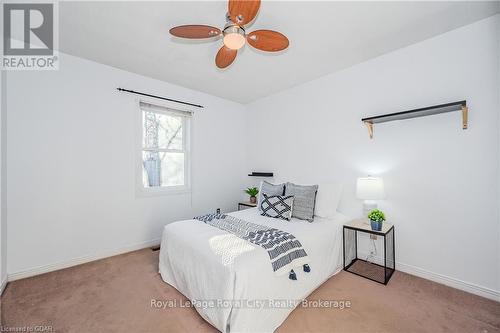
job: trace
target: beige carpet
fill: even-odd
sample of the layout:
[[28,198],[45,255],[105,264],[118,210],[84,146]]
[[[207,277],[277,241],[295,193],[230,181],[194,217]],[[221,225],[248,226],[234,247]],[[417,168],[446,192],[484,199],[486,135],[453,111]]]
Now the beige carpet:
[[[186,301],[184,297],[172,287],[164,283],[157,272],[158,253],[146,249],[71,268],[9,283],[1,299],[1,321],[4,332],[7,327],[34,327],[40,325],[52,326],[54,332],[217,332],[214,328],[202,319],[193,308],[181,308],[155,309],[150,306],[151,299]],[[387,287],[346,272],[341,272],[326,282],[310,296],[308,300],[350,300],[352,304],[350,309],[315,308],[297,308],[281,326],[277,332],[476,332],[483,333],[500,332],[500,303],[489,300],[396,271]]]

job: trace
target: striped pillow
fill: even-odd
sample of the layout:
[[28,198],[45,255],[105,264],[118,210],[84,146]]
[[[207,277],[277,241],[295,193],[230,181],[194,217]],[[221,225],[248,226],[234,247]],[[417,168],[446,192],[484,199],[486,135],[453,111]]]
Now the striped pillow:
[[311,222],[314,220],[314,212],[315,208],[316,194],[318,189],[318,185],[314,185],[308,186],[298,185],[287,182],[285,188],[285,196],[294,196],[294,207],[292,217],[293,217]]

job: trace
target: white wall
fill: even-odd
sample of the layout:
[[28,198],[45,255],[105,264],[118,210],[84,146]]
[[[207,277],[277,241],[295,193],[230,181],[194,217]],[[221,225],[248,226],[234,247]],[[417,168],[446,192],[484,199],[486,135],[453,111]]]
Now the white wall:
[[[60,71],[37,71],[13,72],[8,74],[7,183],[8,259],[8,272],[13,278],[27,276],[32,269],[47,270],[89,259],[152,244],[161,237],[162,226],[170,222],[213,211],[219,206],[224,210],[235,210],[245,181],[244,138],[244,107],[236,103],[71,56],[61,55]],[[136,192],[136,140],[138,104],[135,96],[117,92],[117,86],[201,104],[206,107],[196,112],[192,124],[192,195],[174,195],[158,197],[137,197]]]
[[[498,235],[499,231],[499,169],[499,90],[499,15],[394,52],[260,100],[248,106],[248,132],[254,134],[248,148],[247,170],[274,170],[277,180],[293,179],[300,182],[341,181],[346,187],[339,210],[351,216],[361,215],[361,202],[355,198],[355,182],[357,177],[369,174],[383,176],[388,199],[379,204],[396,227],[396,249],[399,268],[451,281],[462,282],[472,288],[477,285],[485,292],[500,290]],[[468,130],[463,131],[460,112],[376,125],[373,141],[369,139],[367,131],[360,120],[364,117],[455,101],[466,99],[470,109]]]

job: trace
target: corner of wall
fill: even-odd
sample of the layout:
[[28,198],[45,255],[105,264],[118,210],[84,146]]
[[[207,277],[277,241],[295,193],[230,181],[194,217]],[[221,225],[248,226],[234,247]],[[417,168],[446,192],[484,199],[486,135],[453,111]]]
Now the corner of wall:
[[[499,147],[498,170],[498,189],[497,194],[498,204],[497,206],[499,210],[498,215],[498,239],[497,244],[498,250],[497,271],[497,282],[498,280],[497,290],[500,290],[500,129],[498,132]],[[497,33],[497,47],[498,69],[498,76],[497,81],[498,91],[498,103],[497,107],[498,117],[498,128],[500,128],[500,14],[496,14]]]
[[0,78],[0,94],[1,98],[0,109],[0,296],[7,282],[7,234],[6,211],[6,197],[5,193],[6,187],[6,158],[5,160],[6,152],[6,110],[7,104],[6,100],[7,80],[7,72],[2,70]]

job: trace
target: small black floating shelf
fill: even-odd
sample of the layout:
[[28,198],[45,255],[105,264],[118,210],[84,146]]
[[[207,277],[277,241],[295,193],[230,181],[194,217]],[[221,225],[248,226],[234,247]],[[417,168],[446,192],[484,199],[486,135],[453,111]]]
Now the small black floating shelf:
[[465,100],[455,102],[443,104],[427,107],[394,113],[364,118],[363,117],[362,121],[367,127],[369,132],[370,138],[373,138],[373,124],[386,122],[413,118],[426,116],[450,112],[458,111],[462,111],[462,128],[465,130],[468,126],[468,109]]
[[259,177],[273,177],[273,173],[271,172],[253,172],[250,174],[248,174],[248,176]]

